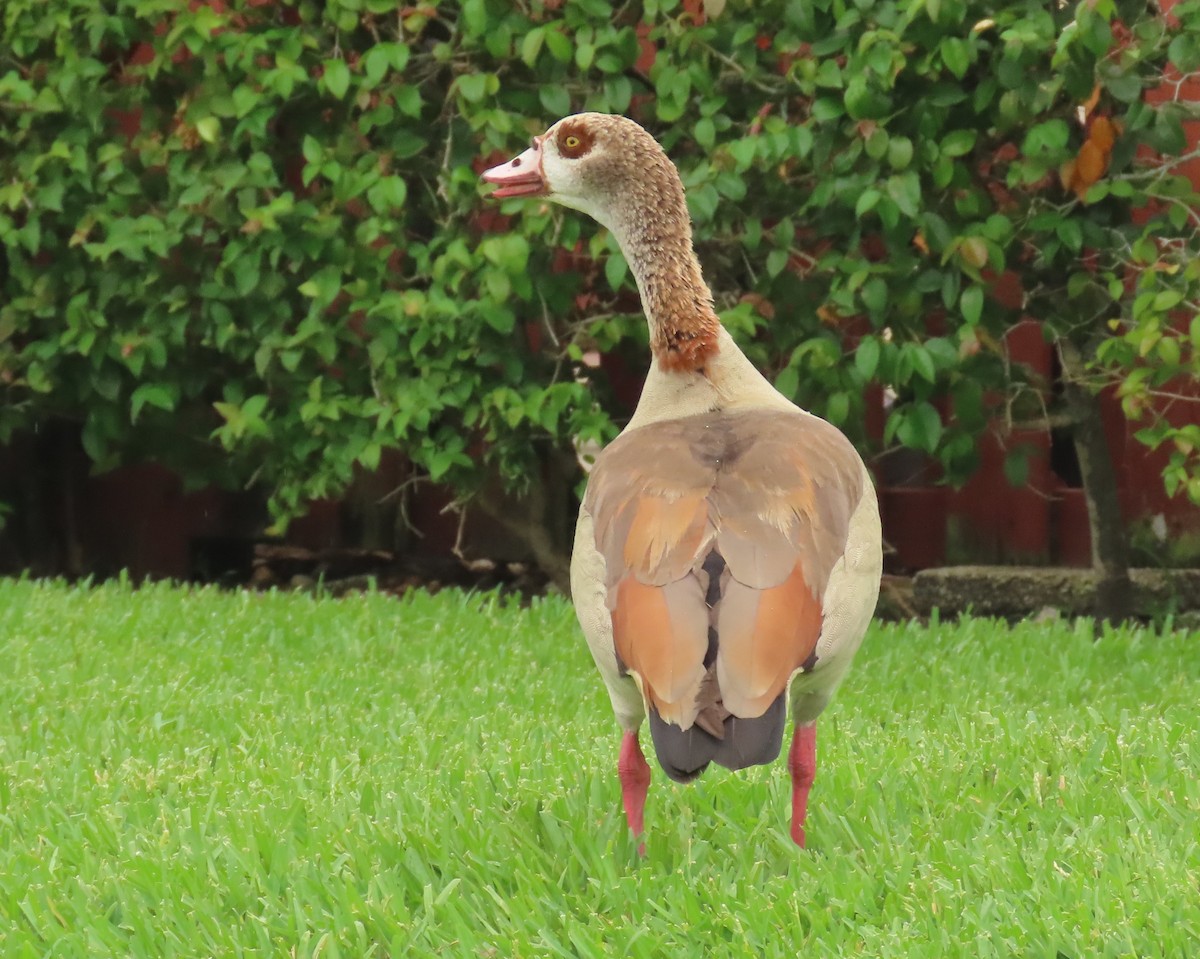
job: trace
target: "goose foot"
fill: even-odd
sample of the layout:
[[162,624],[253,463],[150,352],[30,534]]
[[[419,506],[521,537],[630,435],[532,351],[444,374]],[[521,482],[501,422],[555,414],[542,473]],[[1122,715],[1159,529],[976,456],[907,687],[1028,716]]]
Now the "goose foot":
[[[623,736],[618,765],[618,771],[622,789],[623,804],[630,830],[636,839],[640,839],[644,831],[644,807],[650,781],[650,769],[641,750],[636,732],[626,732]],[[640,855],[645,855],[645,842],[639,842],[638,850]]]
[[815,777],[816,765],[816,736],[815,723],[796,726],[792,744],[788,757],[788,766],[793,785],[791,835],[794,841],[800,848],[804,848],[806,841],[805,824],[809,792]]

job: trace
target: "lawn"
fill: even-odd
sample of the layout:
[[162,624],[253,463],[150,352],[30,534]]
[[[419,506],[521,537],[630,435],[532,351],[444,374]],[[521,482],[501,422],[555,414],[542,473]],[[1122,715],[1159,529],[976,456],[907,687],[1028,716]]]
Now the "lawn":
[[1138,629],[1097,632],[1088,622],[1006,625],[984,620],[875,627],[844,690],[822,720],[806,853],[787,839],[788,784],[783,764],[734,775],[715,769],[692,787],[673,786],[656,770],[647,808],[648,856],[640,861],[623,825],[615,769],[618,734],[567,602],[552,598],[524,608],[492,595],[361,595],[341,600],[114,583],[96,588],[0,580],[0,957],[86,957],[727,956],[1006,957],[1196,956],[1200,936],[1200,637]]

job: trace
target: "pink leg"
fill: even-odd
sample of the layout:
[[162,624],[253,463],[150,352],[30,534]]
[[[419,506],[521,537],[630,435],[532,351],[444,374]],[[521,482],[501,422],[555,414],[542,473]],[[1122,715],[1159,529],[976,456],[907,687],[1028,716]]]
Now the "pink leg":
[[[622,789],[623,804],[630,829],[635,838],[640,838],[644,830],[644,807],[650,781],[650,769],[640,748],[636,732],[626,732],[623,737],[618,765],[618,771]],[[639,842],[639,854],[645,854],[645,843]]]
[[792,745],[788,757],[788,764],[793,786],[791,835],[794,841],[799,847],[804,848],[806,840],[805,825],[809,792],[815,777],[816,765],[816,732],[814,723],[796,726]]

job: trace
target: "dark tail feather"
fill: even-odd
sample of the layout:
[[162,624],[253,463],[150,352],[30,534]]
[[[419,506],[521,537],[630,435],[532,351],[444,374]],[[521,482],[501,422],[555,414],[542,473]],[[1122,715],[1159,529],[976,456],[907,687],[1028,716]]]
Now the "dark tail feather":
[[780,754],[786,717],[785,695],[781,693],[761,717],[746,719],[730,716],[724,722],[724,739],[718,739],[696,725],[686,730],[663,720],[652,707],[649,712],[650,732],[659,763],[668,777],[675,781],[685,783],[697,778],[711,761],[732,770],[773,762]]

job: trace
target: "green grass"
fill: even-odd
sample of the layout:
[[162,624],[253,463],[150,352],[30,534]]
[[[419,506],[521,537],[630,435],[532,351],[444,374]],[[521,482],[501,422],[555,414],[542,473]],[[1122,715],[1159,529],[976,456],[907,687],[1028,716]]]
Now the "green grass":
[[874,628],[844,691],[822,720],[807,853],[793,849],[787,835],[788,784],[783,764],[735,775],[716,769],[690,788],[673,786],[657,771],[647,807],[649,856],[640,861],[623,825],[615,769],[618,733],[567,603],[548,599],[525,610],[492,596],[360,596],[343,600],[115,584],[96,588],[0,581],[0,957],[22,957],[711,956],[1020,957],[1195,956],[1200,945],[1200,638],[1135,629],[1095,634],[1090,623],[1007,626],[983,620]]

